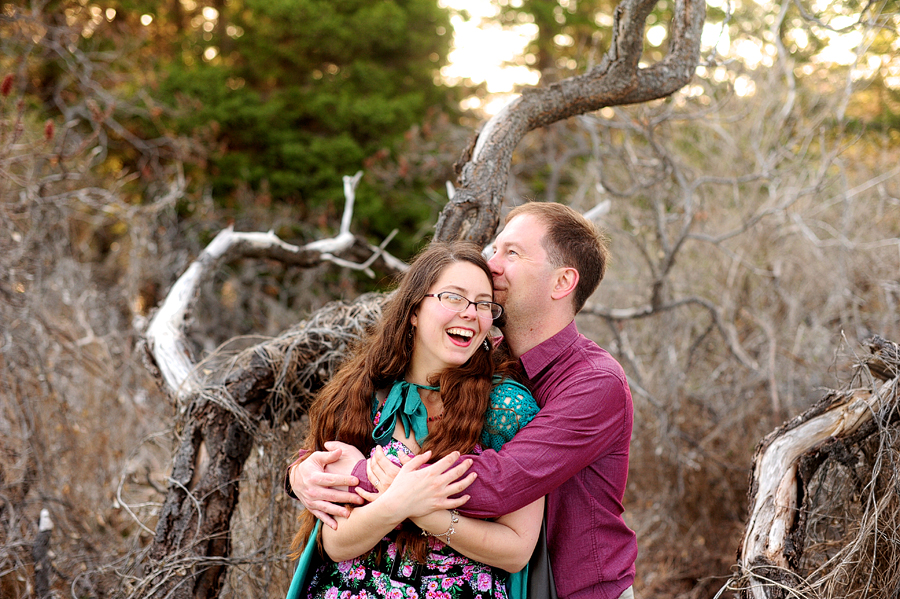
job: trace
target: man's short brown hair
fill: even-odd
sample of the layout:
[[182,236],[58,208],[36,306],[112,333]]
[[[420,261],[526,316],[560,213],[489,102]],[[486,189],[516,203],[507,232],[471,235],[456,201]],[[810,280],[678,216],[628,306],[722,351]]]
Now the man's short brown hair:
[[506,223],[520,215],[532,215],[547,227],[547,232],[542,240],[542,246],[547,253],[549,262],[555,267],[571,267],[579,272],[579,280],[573,296],[574,313],[579,312],[604,277],[609,255],[606,238],[593,223],[571,208],[562,204],[547,202],[529,202],[513,209],[506,217]]

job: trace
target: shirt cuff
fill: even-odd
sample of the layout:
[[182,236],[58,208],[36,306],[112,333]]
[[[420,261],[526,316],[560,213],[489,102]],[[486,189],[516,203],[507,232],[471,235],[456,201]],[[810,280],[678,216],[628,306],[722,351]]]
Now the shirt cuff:
[[293,491],[290,481],[290,473],[292,468],[302,460],[305,455],[306,451],[302,449],[298,451],[298,456],[286,469],[283,481],[283,487],[288,496],[296,500],[300,500]]
[[357,488],[361,488],[366,491],[373,493],[378,492],[376,488],[368,480],[366,469],[366,460],[364,459],[358,462],[354,467],[351,473],[354,476],[359,480],[359,485],[356,487],[352,487],[349,489],[352,493]]

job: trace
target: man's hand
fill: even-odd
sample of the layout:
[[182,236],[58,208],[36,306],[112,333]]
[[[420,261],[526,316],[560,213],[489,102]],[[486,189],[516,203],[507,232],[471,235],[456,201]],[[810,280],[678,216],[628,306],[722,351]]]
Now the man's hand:
[[333,529],[338,528],[333,516],[349,517],[349,509],[342,504],[361,504],[365,502],[358,494],[346,491],[359,483],[358,479],[350,474],[354,466],[363,456],[355,447],[339,442],[328,442],[324,445],[329,451],[312,453],[307,459],[292,467],[289,476],[292,489],[300,501],[311,513]]

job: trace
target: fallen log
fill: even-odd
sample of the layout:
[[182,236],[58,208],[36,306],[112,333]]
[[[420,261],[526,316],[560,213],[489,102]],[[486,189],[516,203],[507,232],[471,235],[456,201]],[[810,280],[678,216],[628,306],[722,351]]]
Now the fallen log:
[[900,471],[897,459],[900,454],[900,407],[898,403],[898,376],[900,372],[900,351],[897,344],[876,336],[864,342],[871,355],[860,360],[849,383],[841,390],[830,391],[816,405],[762,439],[753,458],[749,518],[739,552],[737,573],[725,588],[739,591],[740,598],[769,599],[780,597],[845,597],[849,596],[890,597],[896,592],[900,563]]

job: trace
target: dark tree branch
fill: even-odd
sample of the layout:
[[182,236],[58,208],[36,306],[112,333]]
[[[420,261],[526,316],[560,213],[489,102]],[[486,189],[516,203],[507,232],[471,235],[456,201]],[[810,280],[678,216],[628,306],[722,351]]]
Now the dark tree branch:
[[563,80],[545,88],[527,89],[488,122],[456,165],[458,178],[455,193],[442,212],[436,226],[435,240],[467,239],[481,245],[487,245],[499,224],[500,208],[505,190],[513,151],[527,132],[564,119],[606,107],[645,102],[671,95],[690,81],[699,60],[700,37],[705,16],[705,2],[694,0],[678,0],[675,4],[670,33],[670,53],[661,61],[644,69],[639,66],[643,47],[645,20],[659,0],[624,0],[615,10],[612,45],[601,63],[582,75]]

